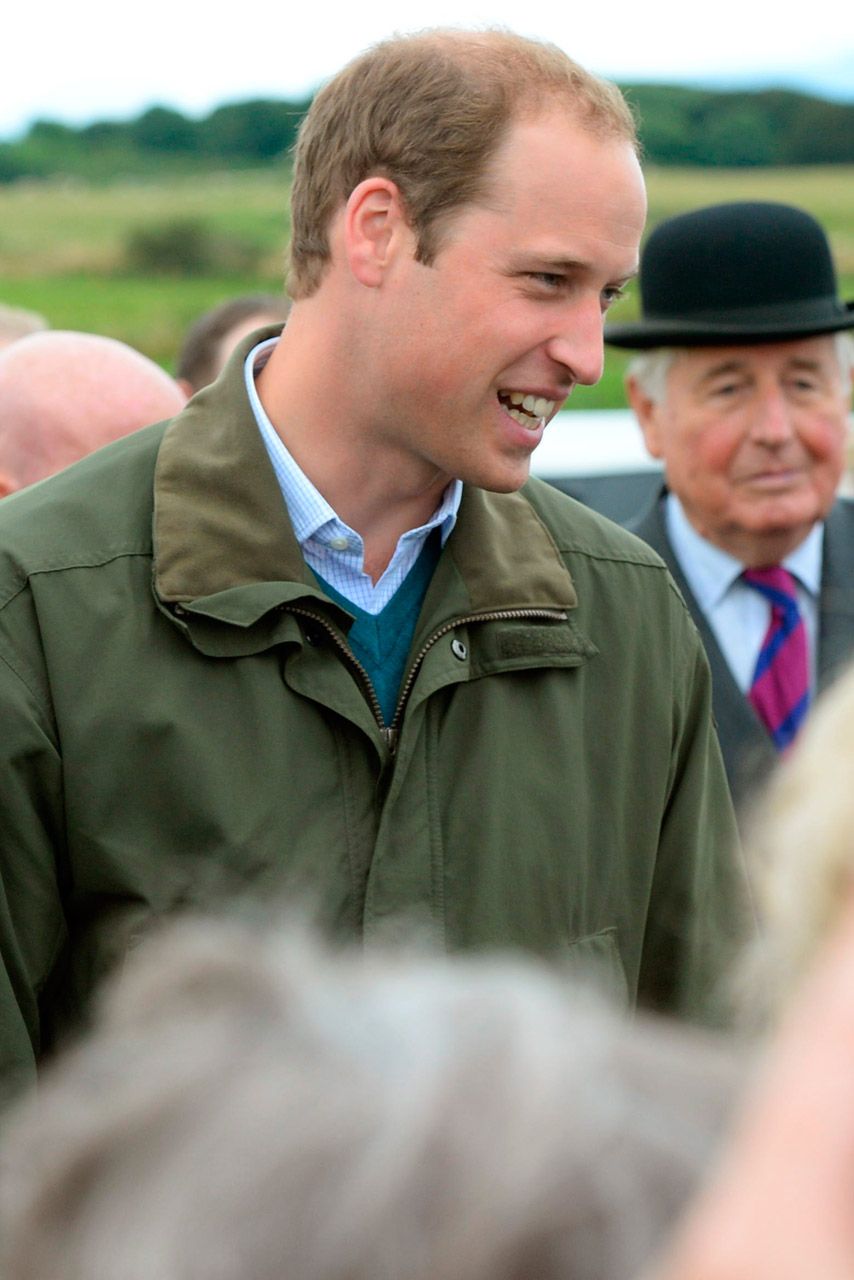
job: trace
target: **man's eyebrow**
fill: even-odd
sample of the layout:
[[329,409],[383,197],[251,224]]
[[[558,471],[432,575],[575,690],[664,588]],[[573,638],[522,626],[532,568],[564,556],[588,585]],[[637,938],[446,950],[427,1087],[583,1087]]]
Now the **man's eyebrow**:
[[[520,256],[516,265],[518,269],[570,274],[575,271],[586,271],[592,269],[592,264],[584,260],[567,258],[554,258],[547,254],[539,254],[535,252],[528,252]],[[640,264],[636,264],[629,272],[616,277],[610,283],[621,287],[629,282],[637,276]]]
[[794,356],[786,363],[786,368],[821,373],[825,367],[822,361],[817,358],[802,356]]
[[699,376],[697,385],[702,386],[720,376],[729,373],[744,373],[747,367],[747,361],[736,358],[730,358],[714,365]]
[[[706,370],[698,380],[698,386],[702,386],[720,376],[732,373],[739,374],[748,371],[750,367],[748,358],[732,357],[717,364]],[[806,356],[793,356],[786,363],[784,367],[786,371],[802,371],[814,373],[821,373],[824,367],[821,360]]]

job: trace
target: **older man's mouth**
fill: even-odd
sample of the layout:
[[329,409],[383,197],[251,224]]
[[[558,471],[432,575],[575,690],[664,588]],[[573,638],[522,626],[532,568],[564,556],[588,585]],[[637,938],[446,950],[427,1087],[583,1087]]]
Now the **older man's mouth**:
[[751,475],[748,479],[748,484],[752,487],[762,490],[769,490],[773,491],[788,488],[800,482],[803,474],[800,468],[793,467],[778,470],[758,472]]
[[556,407],[556,401],[520,391],[498,391],[498,399],[510,416],[519,424],[531,430],[535,430],[552,415]]

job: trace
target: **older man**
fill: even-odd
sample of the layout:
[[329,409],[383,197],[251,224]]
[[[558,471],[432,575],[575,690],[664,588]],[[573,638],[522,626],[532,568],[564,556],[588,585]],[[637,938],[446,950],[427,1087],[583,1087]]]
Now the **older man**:
[[609,326],[605,339],[613,345],[646,351],[630,365],[626,388],[651,453],[665,462],[666,488],[652,507],[629,526],[665,557],[699,626],[712,666],[716,717],[733,793],[739,803],[796,736],[816,687],[830,680],[854,649],[854,505],[836,497],[844,463],[852,380],[852,305],[840,303],[828,241],[820,225],[804,211],[777,203],[741,202],[709,207],[661,222],[649,238],[641,265],[642,318],[638,323]]
[[368,941],[417,926],[447,949],[517,946],[558,954],[603,975],[625,998],[705,1017],[739,924],[733,817],[711,718],[708,667],[689,617],[659,559],[622,531],[528,476],[531,454],[572,385],[601,374],[603,313],[635,268],[646,205],[630,114],[618,93],[553,48],[504,33],[441,32],[392,40],[356,60],[318,94],[300,133],[293,180],[292,310],[285,331],[244,340],[222,375],[165,428],[146,430],[0,514],[0,723],[0,843],[9,878],[0,936],[7,974],[1,1024],[6,1068],[24,1072],[61,1012],[78,1008],[98,974],[156,914],[239,890],[307,896],[329,930]]
[[152,422],[172,417],[182,408],[187,398],[173,379],[151,360],[123,343],[97,335],[67,331],[46,331],[19,339],[0,354],[0,497],[50,476],[106,444]]

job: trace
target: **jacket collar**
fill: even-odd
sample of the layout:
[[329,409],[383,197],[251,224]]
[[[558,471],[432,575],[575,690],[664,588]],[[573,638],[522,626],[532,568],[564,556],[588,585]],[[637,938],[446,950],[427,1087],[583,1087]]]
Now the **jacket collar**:
[[[162,603],[181,606],[183,612],[248,627],[270,610],[303,597],[314,597],[331,609],[302,558],[281,493],[246,394],[242,371],[247,353],[262,337],[273,336],[278,330],[272,327],[241,342],[217,382],[197,394],[168,426],[158,453],[154,485],[154,588]],[[492,494],[466,486],[456,527],[446,545],[429,597],[461,613],[524,608],[571,608],[577,603],[573,583],[549,532],[523,494]]]

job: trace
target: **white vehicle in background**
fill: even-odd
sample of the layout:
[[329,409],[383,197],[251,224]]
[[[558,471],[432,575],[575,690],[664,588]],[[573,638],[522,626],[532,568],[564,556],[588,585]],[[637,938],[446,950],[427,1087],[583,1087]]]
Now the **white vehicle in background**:
[[644,509],[662,483],[662,465],[647,453],[641,431],[631,410],[560,411],[548,427],[532,458],[531,472],[618,522],[625,522]]

